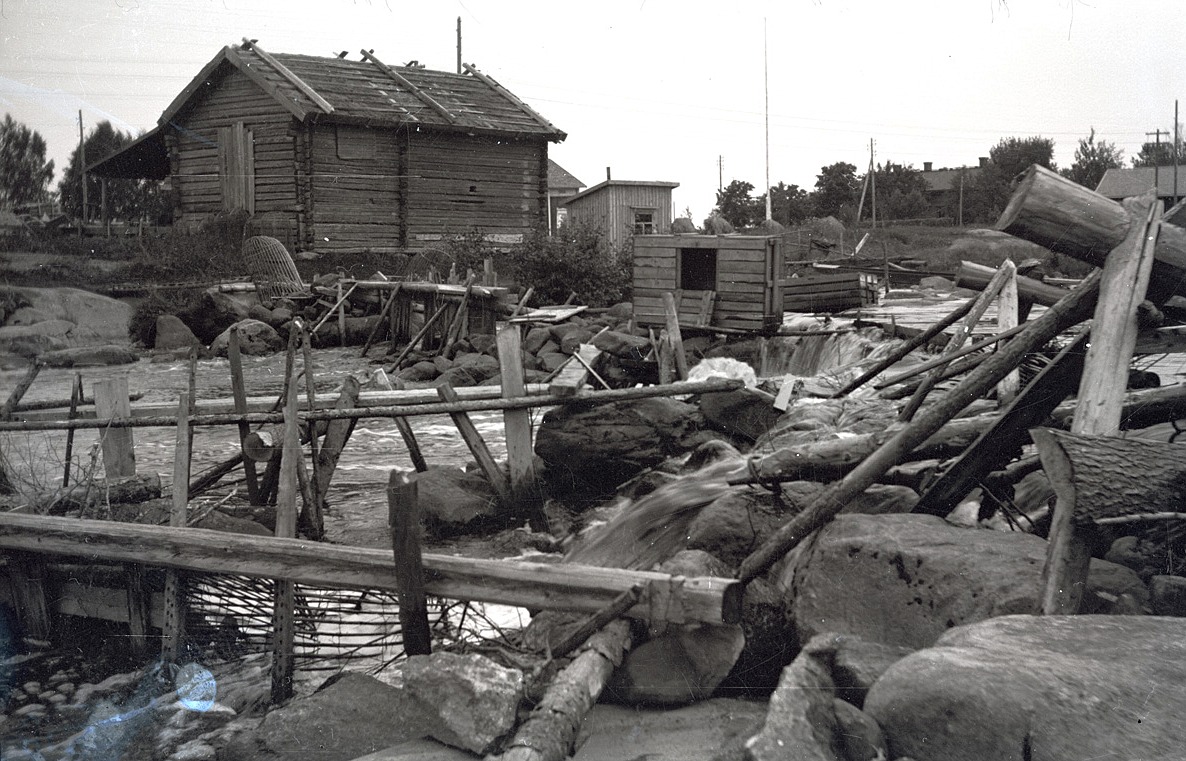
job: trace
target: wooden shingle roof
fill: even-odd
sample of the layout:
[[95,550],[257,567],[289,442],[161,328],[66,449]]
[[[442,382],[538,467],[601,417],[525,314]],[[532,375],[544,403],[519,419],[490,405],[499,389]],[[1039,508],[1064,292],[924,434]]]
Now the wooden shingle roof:
[[[1156,171],[1153,167],[1124,168],[1113,168],[1107,169],[1096,187],[1096,192],[1114,200],[1140,195],[1157,185],[1159,198],[1175,198],[1174,166],[1160,166]],[[1186,168],[1180,168],[1176,191],[1178,197],[1186,193]]]
[[179,95],[161,116],[160,124],[167,123],[189,106],[195,95],[227,65],[239,70],[301,121],[317,120],[382,126],[414,125],[456,131],[513,136],[536,136],[561,142],[567,135],[487,75],[468,65],[464,74],[431,70],[415,66],[389,66],[367,51],[362,52],[363,60],[268,52],[246,40],[242,46],[224,48]]

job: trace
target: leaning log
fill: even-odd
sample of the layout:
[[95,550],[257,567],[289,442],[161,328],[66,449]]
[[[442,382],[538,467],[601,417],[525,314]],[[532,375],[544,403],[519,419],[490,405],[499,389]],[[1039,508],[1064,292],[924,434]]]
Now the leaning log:
[[[1024,173],[1009,203],[997,223],[996,229],[1099,267],[1103,266],[1109,252],[1123,242],[1131,224],[1129,215],[1122,205],[1040,166],[1033,165]],[[1174,294],[1186,296],[1186,230],[1167,223],[1162,228],[1156,244],[1148,298],[1158,304]]]
[[[1021,275],[1017,275],[1018,299],[1049,307],[1068,294],[1068,290],[1039,280]],[[984,290],[996,272],[994,268],[962,260],[955,274],[955,286],[977,290]]]

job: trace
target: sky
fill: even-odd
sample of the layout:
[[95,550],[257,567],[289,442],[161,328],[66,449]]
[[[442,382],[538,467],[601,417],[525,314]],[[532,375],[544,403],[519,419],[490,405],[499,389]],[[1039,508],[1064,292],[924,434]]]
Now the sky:
[[675,214],[701,220],[712,208],[719,185],[738,179],[762,189],[766,179],[812,189],[821,168],[841,160],[867,169],[872,139],[876,161],[940,168],[976,164],[1003,137],[1043,136],[1055,141],[1055,163],[1069,167],[1079,140],[1095,127],[1097,138],[1115,143],[1130,160],[1154,130],[1173,130],[1175,99],[1186,96],[1185,4],[1176,0],[768,0],[606,0],[582,4],[516,0],[0,0],[0,109],[43,135],[56,168],[55,187],[78,141],[79,111],[86,131],[105,119],[133,135],[152,128],[167,105],[222,47],[252,37],[266,51],[333,56],[346,49],[353,60],[364,47],[391,65],[416,60],[432,69],[455,70],[457,18],[461,18],[463,60],[490,74],[569,135],[549,155],[589,186],[604,180],[609,166],[614,179],[679,181],[673,200]]

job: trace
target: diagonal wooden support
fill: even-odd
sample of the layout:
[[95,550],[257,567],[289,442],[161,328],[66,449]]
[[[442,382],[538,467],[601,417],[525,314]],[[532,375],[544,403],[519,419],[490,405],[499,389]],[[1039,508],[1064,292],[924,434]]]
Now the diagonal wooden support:
[[[1125,238],[1108,256],[1101,274],[1100,296],[1094,315],[1091,344],[1088,350],[1071,432],[1081,434],[1114,435],[1119,429],[1128,371],[1137,335],[1137,309],[1148,288],[1160,224],[1157,220],[1161,207],[1154,190],[1137,199],[1125,199],[1124,205],[1132,220]],[[1054,510],[1042,580],[1041,610],[1043,614],[1072,614],[1078,611],[1086,581],[1091,555],[1086,529],[1076,529],[1073,515],[1075,507],[1073,495],[1060,494]],[[1050,458],[1050,468],[1058,468],[1058,463]],[[1047,465],[1048,456],[1043,456],[1043,466]]]
[[[498,465],[491,454],[485,442],[466,412],[449,412],[450,416],[477,462],[502,504],[509,504],[512,497],[511,487],[507,476]],[[437,390],[442,402],[457,402],[459,397],[450,384],[444,382]]]

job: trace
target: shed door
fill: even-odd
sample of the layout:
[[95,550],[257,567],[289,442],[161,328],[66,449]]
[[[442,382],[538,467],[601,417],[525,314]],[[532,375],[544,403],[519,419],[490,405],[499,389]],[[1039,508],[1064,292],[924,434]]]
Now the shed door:
[[219,172],[223,211],[243,209],[250,214],[255,214],[255,181],[253,140],[252,133],[241,121],[233,125],[219,128]]

